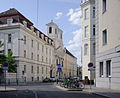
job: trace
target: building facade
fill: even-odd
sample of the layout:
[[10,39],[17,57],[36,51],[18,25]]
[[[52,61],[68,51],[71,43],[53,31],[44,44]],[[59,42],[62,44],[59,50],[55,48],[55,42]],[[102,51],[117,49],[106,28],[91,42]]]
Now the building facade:
[[[15,9],[14,8],[7,11],[0,13],[0,39],[4,44],[0,49],[0,50],[4,50],[4,54],[7,56],[10,51],[12,51],[16,61],[17,67],[17,73],[7,73],[7,82],[16,82],[18,79],[18,82],[32,82],[41,81],[46,78],[52,77],[63,78],[64,74],[63,72],[64,60],[64,53],[65,55],[64,48],[62,39],[62,35],[63,31],[60,29],[59,29],[57,25],[52,21],[46,25],[47,29],[47,35],[46,35],[36,28],[31,21],[30,21],[19,12]],[[73,62],[76,63],[76,59],[72,59]],[[76,67],[77,64],[75,64]]]
[[46,24],[47,30],[48,31],[46,31],[48,36],[52,39],[53,39],[54,43],[54,53],[55,59],[54,60],[55,66],[53,66],[53,70],[54,69],[52,73],[53,74],[52,77],[62,78],[63,77],[63,73],[62,69],[63,71],[64,61],[64,49],[62,35],[63,37],[63,32],[52,20],[50,23]]
[[[8,52],[11,51],[13,52],[13,56],[17,57],[16,58],[17,68],[17,77],[13,77],[13,78],[17,78],[19,82],[21,82],[42,81],[44,78],[49,77],[50,77],[50,69],[54,64],[54,44],[53,40],[34,27],[32,22],[31,22],[15,9],[11,9],[7,11],[0,14],[0,40],[4,43],[4,47],[3,45],[2,50],[4,50],[5,55],[8,55]],[[16,79],[14,79],[9,80],[12,81]]]
[[120,17],[120,10],[119,12],[120,6],[120,0],[96,0],[96,23],[97,27],[96,29],[97,33],[96,38],[96,54],[97,52],[96,59],[96,85],[97,87],[101,87],[113,89],[120,90],[120,29],[119,31],[120,24],[120,20],[119,15]]
[[65,78],[74,77],[78,76],[77,75],[77,58],[74,56],[65,48],[64,51],[65,52],[64,56],[64,60],[63,73]]
[[90,81],[90,77],[92,81],[93,80],[95,79],[95,71],[92,71],[90,76],[90,71],[88,71],[88,65],[89,63],[93,63],[93,66],[97,65],[95,63],[95,44],[96,46],[95,39],[95,26],[96,28],[95,23],[95,0],[82,0],[81,5],[81,9],[82,13],[81,18],[82,27],[81,25],[82,41],[81,45],[82,49],[81,48],[82,52],[81,55],[82,53],[82,77],[83,81],[85,79],[89,79]]

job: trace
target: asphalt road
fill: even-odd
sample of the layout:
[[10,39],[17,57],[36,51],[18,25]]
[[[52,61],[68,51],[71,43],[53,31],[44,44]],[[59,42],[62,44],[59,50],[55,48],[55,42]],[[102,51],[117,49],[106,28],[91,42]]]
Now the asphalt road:
[[87,93],[88,92],[78,91],[63,91],[57,88],[56,87],[56,86],[52,84],[45,83],[43,84],[44,83],[40,84],[35,85],[35,84],[30,85],[18,86],[16,87],[17,91],[5,92],[0,92],[0,98],[105,98],[100,96],[99,96]]

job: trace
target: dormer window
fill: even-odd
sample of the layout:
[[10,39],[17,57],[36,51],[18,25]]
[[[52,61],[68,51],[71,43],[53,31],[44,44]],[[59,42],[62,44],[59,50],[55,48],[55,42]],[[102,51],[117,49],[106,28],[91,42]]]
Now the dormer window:
[[7,24],[10,25],[12,24],[13,20],[12,18],[8,19],[7,20]]
[[49,27],[49,33],[52,33],[52,27]]

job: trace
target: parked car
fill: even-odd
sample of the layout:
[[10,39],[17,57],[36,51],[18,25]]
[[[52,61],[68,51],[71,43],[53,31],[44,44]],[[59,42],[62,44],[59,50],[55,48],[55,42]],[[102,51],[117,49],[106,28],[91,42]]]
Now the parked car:
[[56,78],[55,77],[51,77],[50,80],[50,82],[56,82]]
[[45,82],[50,82],[50,78],[46,78],[42,81]]

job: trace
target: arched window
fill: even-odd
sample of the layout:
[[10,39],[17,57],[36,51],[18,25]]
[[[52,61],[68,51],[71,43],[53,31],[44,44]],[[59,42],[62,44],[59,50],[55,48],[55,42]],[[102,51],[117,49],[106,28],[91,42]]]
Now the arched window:
[[85,44],[84,47],[84,55],[87,55],[88,53],[88,44]]
[[62,33],[61,35],[61,40],[62,38]]
[[52,27],[49,27],[49,33],[52,33]]

